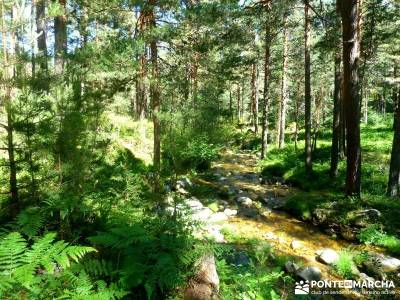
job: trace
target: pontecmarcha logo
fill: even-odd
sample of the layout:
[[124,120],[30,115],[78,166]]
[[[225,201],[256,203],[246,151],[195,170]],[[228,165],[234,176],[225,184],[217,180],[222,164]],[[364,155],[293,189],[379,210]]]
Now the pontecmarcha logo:
[[309,294],[310,288],[309,281],[300,281],[295,283],[295,294],[298,295],[305,295]]

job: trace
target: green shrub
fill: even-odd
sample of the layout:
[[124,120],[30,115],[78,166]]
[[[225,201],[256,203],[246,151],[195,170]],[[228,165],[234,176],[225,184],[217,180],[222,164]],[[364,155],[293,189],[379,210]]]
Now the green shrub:
[[178,287],[185,284],[191,273],[193,264],[200,254],[195,246],[195,242],[187,224],[182,220],[166,215],[165,216],[147,217],[140,221],[136,221],[129,225],[111,227],[108,231],[102,232],[88,239],[93,243],[104,249],[103,259],[113,264],[114,279],[128,289],[133,291],[138,298],[146,298],[151,299],[166,295]]
[[354,276],[356,269],[355,262],[354,264],[353,258],[354,254],[349,251],[345,250],[345,251],[340,251],[338,260],[334,263],[334,268],[337,273],[341,276],[346,279],[350,279]]
[[400,239],[392,235],[389,235],[380,229],[378,225],[371,225],[366,228],[361,230],[358,236],[359,240],[367,244],[371,244],[379,246],[386,248],[391,252],[395,254],[400,254]]

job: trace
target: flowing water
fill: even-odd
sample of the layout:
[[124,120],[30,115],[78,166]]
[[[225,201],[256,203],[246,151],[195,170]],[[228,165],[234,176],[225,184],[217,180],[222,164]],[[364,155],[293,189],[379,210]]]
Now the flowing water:
[[[282,211],[269,209],[259,206],[255,212],[250,212],[238,205],[239,214],[224,223],[224,228],[238,236],[246,239],[253,238],[260,240],[268,241],[277,253],[294,257],[296,262],[304,266],[316,266],[321,270],[323,279],[329,280],[340,280],[332,268],[316,260],[316,251],[326,248],[330,248],[339,252],[350,247],[354,250],[373,250],[363,245],[355,245],[343,240],[336,239],[312,224],[301,221]],[[244,152],[238,153],[226,151],[220,160],[213,165],[213,172],[219,176],[219,180],[199,180],[198,183],[220,189],[240,191],[241,195],[249,197],[256,203],[261,203],[255,200],[271,196],[279,200],[296,193],[296,189],[280,184],[260,184],[257,167],[258,159],[254,154]],[[233,195],[228,202],[235,208],[237,195]],[[291,247],[293,241],[302,246],[298,247]],[[356,295],[348,298],[360,298]],[[382,250],[373,248],[374,252]]]

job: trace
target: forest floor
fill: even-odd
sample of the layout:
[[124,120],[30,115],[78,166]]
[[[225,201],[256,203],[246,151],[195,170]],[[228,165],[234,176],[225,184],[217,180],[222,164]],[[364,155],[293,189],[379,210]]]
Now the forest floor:
[[[227,242],[243,249],[247,240],[251,239],[269,243],[276,254],[287,258],[302,267],[310,266],[320,268],[323,280],[340,280],[341,276],[330,266],[318,261],[316,252],[327,248],[332,249],[340,253],[347,250],[356,251],[367,251],[377,253],[383,252],[381,248],[359,244],[354,244],[323,232],[320,228],[310,223],[304,222],[281,210],[287,198],[297,193],[298,189],[279,183],[274,184],[260,182],[258,168],[258,159],[255,154],[243,151],[235,152],[227,150],[222,154],[221,159],[213,164],[210,174],[196,179],[195,181],[198,188],[194,190],[193,194],[206,204],[215,201],[219,203],[223,202],[226,208],[237,210],[237,215],[223,222],[223,232]],[[351,298],[359,298],[356,293]],[[241,203],[241,199],[246,199]]]

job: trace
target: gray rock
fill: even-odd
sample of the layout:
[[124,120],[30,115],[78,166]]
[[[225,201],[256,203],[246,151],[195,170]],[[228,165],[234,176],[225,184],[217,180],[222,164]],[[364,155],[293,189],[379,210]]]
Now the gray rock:
[[229,217],[232,216],[236,216],[238,212],[238,211],[233,209],[227,208],[222,212],[227,216]]
[[274,209],[280,209],[284,208],[286,204],[286,200],[284,198],[267,197],[262,199],[262,200],[266,205],[268,207]]
[[364,273],[360,273],[358,274],[360,281],[373,282],[376,280],[372,277],[371,277]]
[[282,244],[286,242],[284,238],[282,237],[278,237],[278,241],[281,245]]
[[315,223],[320,224],[326,222],[330,216],[336,213],[336,210],[330,209],[320,208],[318,208],[314,210],[312,214],[313,214],[313,218],[315,222]]
[[176,190],[176,191],[182,195],[189,195],[189,192],[183,188],[179,186],[178,186]]
[[273,232],[269,232],[265,234],[264,237],[269,240],[273,240],[277,239],[277,237]]
[[359,227],[366,227],[370,224],[374,222],[376,220],[381,217],[381,212],[376,209],[365,209],[363,210],[353,211],[348,214],[351,223]]
[[288,273],[292,274],[296,274],[297,270],[300,268],[296,263],[292,261],[289,261],[285,263],[285,269]]
[[330,265],[334,263],[339,259],[339,255],[335,250],[328,248],[324,249],[323,249],[316,252],[318,261]]
[[207,207],[204,207],[200,209],[193,212],[192,217],[191,215],[192,220],[201,222],[205,222],[209,221],[210,218],[213,213],[211,209]]
[[213,214],[212,214],[209,219],[209,222],[222,222],[228,220],[228,216],[224,213],[222,212],[218,212]]
[[400,270],[400,260],[396,258],[388,256],[381,254],[374,254],[366,260],[363,264],[367,273],[371,275],[375,275],[382,279],[386,279],[386,274],[396,272]]
[[396,258],[388,256],[385,256],[381,254],[380,256],[381,258],[381,262],[382,270],[385,272],[395,272],[399,270],[400,268],[400,260]]
[[249,197],[241,196],[242,197],[238,197],[237,200],[238,203],[246,207],[251,207],[253,203],[253,202]]
[[302,248],[303,247],[302,242],[297,240],[293,240],[290,245],[291,248],[295,250],[298,249]]
[[176,182],[176,188],[178,189],[179,187],[184,189],[188,189],[193,186],[193,185],[189,178],[185,177],[181,179]]
[[222,229],[218,226],[211,226],[207,228],[206,232],[206,236],[211,239],[218,243],[224,243],[226,242],[223,234],[219,231]]
[[219,203],[225,207],[229,205],[229,203],[228,202],[224,200],[220,200]]
[[198,210],[203,208],[204,206],[200,201],[200,200],[195,197],[190,197],[192,198],[189,198],[184,201],[185,205],[189,207],[190,209],[194,210]]
[[310,281],[314,280],[317,281],[321,279],[322,278],[322,274],[321,270],[317,267],[313,266],[309,266],[300,268],[296,271],[296,275],[301,278],[301,279]]

